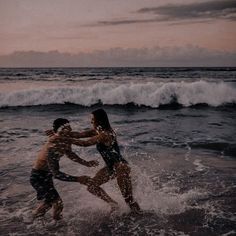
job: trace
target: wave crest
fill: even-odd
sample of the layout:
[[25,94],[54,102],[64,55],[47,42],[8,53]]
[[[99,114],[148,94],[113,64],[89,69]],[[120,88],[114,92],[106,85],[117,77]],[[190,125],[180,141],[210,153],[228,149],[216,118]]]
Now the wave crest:
[[100,103],[107,105],[124,105],[132,103],[138,106],[146,106],[154,108],[157,108],[162,105],[168,105],[174,103],[180,104],[185,107],[201,104],[205,104],[216,107],[229,103],[236,103],[236,89],[225,83],[212,83],[203,81],[188,83],[184,82],[176,83],[156,83],[152,82],[135,84],[133,83],[127,84],[101,83],[72,87],[58,87],[48,88],[30,89],[21,91],[4,93],[0,93],[0,107],[23,106],[30,106],[41,105],[58,104],[71,103],[84,106],[91,106]]

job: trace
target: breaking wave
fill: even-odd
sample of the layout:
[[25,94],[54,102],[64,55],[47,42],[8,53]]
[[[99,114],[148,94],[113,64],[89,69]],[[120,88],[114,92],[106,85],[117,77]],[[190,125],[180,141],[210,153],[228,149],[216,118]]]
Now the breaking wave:
[[231,103],[232,104],[236,104],[236,88],[229,84],[224,82],[218,83],[212,83],[204,81],[198,81],[190,83],[185,82],[157,83],[152,82],[144,83],[131,83],[127,84],[105,83],[103,82],[80,86],[78,85],[74,86],[56,87],[21,90],[12,92],[4,92],[0,93],[0,107],[25,106],[45,105],[54,104],[61,104],[70,103],[85,106],[91,106],[100,103],[106,105],[122,105],[133,104],[137,106],[145,106],[153,108],[157,108],[163,105],[177,104],[186,107],[202,104],[215,107]]

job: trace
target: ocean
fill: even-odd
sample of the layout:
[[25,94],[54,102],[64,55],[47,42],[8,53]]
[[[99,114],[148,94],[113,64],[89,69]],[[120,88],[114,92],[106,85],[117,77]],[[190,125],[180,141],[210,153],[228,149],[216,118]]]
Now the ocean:
[[[138,68],[0,68],[0,180],[0,229],[1,235],[89,235],[114,236],[121,235],[188,235],[225,236],[236,235],[236,68]],[[69,119],[73,130],[80,131],[90,127],[90,112],[101,107],[107,111],[111,124],[117,135],[122,154],[131,166],[134,196],[144,212],[140,215],[132,215],[124,202],[114,179],[103,186],[107,193],[119,203],[120,209],[116,216],[109,217],[109,208],[106,203],[90,194],[85,187],[78,184],[55,180],[55,185],[64,202],[63,221],[56,224],[52,221],[51,212],[47,213],[45,217],[32,222],[31,213],[37,204],[35,192],[29,182],[30,171],[37,154],[47,137],[44,131],[51,128],[53,120],[60,117]],[[85,148],[73,146],[73,150],[82,158],[89,160],[99,160],[99,166],[91,168],[84,167],[65,158],[60,161],[61,170],[69,174],[94,176],[96,172],[105,165],[94,146]]]

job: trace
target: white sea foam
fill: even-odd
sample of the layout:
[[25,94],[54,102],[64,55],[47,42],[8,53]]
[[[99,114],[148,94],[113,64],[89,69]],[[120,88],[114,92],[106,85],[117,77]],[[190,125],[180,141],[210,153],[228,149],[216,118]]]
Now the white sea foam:
[[219,106],[228,103],[236,103],[236,89],[225,83],[211,83],[204,81],[197,81],[199,82],[188,83],[184,82],[176,83],[153,83],[153,82],[133,84],[133,83],[119,85],[114,83],[101,83],[79,86],[56,87],[32,89],[23,90],[5,93],[5,92],[0,93],[0,107],[13,106],[27,106],[42,105],[72,103],[85,106],[90,106],[100,102],[107,105],[116,105],[114,104],[124,105],[130,103],[135,104],[139,106],[143,105],[155,108],[159,107],[161,105],[171,104],[172,102],[176,102],[184,106],[189,106],[204,103],[213,106]]
[[200,198],[207,196],[207,193],[199,189],[191,189],[183,193],[179,193],[178,188],[174,182],[170,185],[167,183],[160,188],[156,189],[154,184],[151,180],[149,176],[145,172],[140,170],[137,166],[132,166],[134,180],[135,190],[135,196],[140,204],[142,209],[147,210],[154,210],[158,214],[168,214],[166,215],[178,214],[184,212],[188,209],[192,202]]
[[196,160],[195,159],[193,163],[196,167],[195,168],[196,171],[202,171],[208,168],[202,164],[201,160],[197,159]]

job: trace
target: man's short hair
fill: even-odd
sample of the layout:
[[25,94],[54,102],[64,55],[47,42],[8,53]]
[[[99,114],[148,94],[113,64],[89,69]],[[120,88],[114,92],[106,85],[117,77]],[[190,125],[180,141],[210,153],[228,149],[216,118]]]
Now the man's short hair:
[[53,131],[56,132],[57,132],[58,129],[62,126],[70,122],[69,121],[69,120],[63,118],[59,118],[55,120],[54,119],[53,126]]

